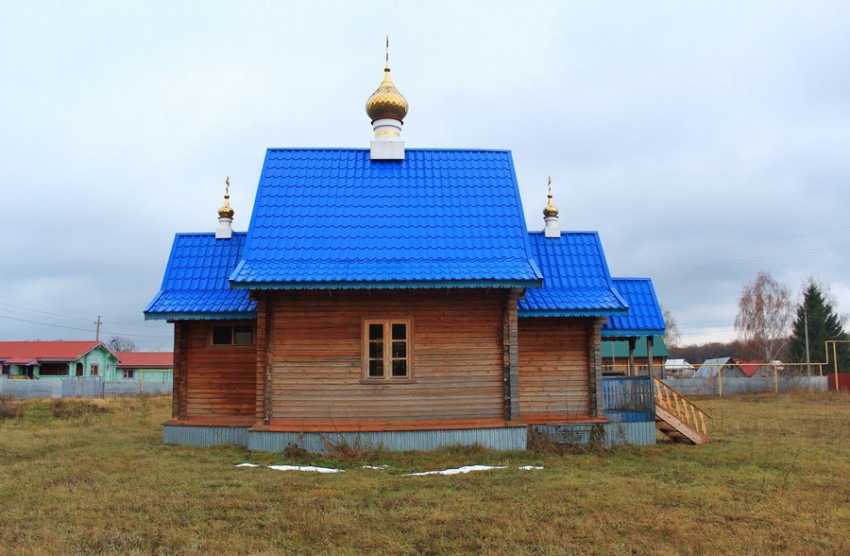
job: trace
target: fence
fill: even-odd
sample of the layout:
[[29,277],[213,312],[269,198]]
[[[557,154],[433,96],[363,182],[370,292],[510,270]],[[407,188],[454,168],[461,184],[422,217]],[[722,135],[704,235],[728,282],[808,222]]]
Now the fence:
[[[845,373],[841,374],[828,374],[829,384],[829,390],[837,390],[850,391],[850,373]],[[836,379],[838,385],[836,387]]]
[[158,383],[135,381],[62,380],[22,380],[0,379],[0,395],[19,399],[38,398],[89,397],[135,396],[146,395],[170,395],[172,391],[172,383]]
[[665,378],[664,382],[680,393],[687,396],[700,395],[708,396],[721,395],[736,395],[750,393],[799,391],[803,390],[814,391],[825,391],[829,388],[827,376],[808,377],[804,376],[790,377],[723,377],[722,382],[719,376],[707,378]]

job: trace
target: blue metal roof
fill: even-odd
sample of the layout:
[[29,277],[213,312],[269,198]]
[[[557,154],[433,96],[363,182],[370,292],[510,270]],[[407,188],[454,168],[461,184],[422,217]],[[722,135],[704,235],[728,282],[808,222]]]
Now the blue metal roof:
[[657,299],[651,279],[647,278],[613,278],[613,284],[616,289],[628,303],[629,307],[628,314],[624,315],[611,316],[602,329],[602,336],[607,337],[646,336],[663,334],[665,325],[661,309]]
[[231,239],[216,239],[213,233],[183,234],[176,235],[160,290],[145,310],[145,319],[205,319],[228,318],[254,318],[256,313],[256,304],[249,299],[249,291],[230,289],[228,277],[237,265],[246,242],[247,234],[235,232]]
[[542,277],[530,256],[517,182],[510,151],[406,149],[404,161],[372,160],[368,149],[269,149],[266,154],[243,257],[230,278],[234,288],[251,289],[359,288],[538,286]]
[[591,316],[625,314],[629,306],[614,288],[599,237],[597,232],[563,232],[559,238],[546,238],[542,232],[528,233],[532,254],[544,277],[542,288],[529,290],[519,304],[519,316]]

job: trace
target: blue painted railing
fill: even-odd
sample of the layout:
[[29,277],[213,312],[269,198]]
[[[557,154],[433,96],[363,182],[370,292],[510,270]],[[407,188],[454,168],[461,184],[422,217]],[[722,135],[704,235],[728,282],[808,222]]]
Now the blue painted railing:
[[608,419],[615,422],[643,422],[654,421],[655,417],[654,399],[651,377],[606,377],[602,379],[603,401],[603,412]]

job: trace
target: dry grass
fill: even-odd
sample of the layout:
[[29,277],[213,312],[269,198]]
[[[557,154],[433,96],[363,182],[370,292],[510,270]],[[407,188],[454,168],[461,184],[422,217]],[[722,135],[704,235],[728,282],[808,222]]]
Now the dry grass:
[[[445,450],[433,453],[378,453],[339,449],[340,462],[305,454],[252,453],[236,447],[200,448],[162,446],[160,423],[166,420],[170,402],[162,398],[63,403],[88,405],[51,410],[52,402],[19,402],[21,417],[0,420],[0,554],[183,554],[597,554],[850,554],[850,441],[850,397],[843,395],[772,396],[701,401],[713,417],[715,443],[700,447],[668,444],[579,453],[543,451],[501,454],[472,449]],[[348,469],[344,474],[324,475],[234,468],[242,462],[334,465]],[[404,472],[477,464],[511,464],[510,469],[459,476],[407,477]],[[545,465],[544,471],[519,471],[517,464]],[[389,465],[382,471],[360,469],[366,463]]]

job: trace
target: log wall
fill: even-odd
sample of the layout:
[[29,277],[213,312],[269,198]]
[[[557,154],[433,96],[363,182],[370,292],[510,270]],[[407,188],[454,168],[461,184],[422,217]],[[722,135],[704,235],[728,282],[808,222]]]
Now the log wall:
[[[502,328],[507,292],[496,290],[434,290],[430,291],[377,290],[373,291],[349,291],[277,292],[268,294],[271,327],[268,358],[272,416],[270,426],[276,428],[376,429],[493,426],[503,423],[503,361]],[[364,380],[361,364],[362,343],[363,318],[412,319],[412,381]]]
[[519,353],[520,421],[527,423],[541,423],[592,417],[593,410],[592,393],[592,363],[589,350],[593,328],[593,319],[581,318],[519,318]]
[[[232,324],[231,321],[185,321],[180,323],[182,340],[185,346],[185,355],[180,355],[186,359],[185,378],[185,411],[183,419],[222,419],[243,418],[247,422],[253,423],[255,419],[256,405],[255,390],[257,361],[256,346],[212,345],[210,337],[211,327],[217,324]],[[180,374],[175,364],[175,375]],[[179,386],[174,393],[180,391]]]

